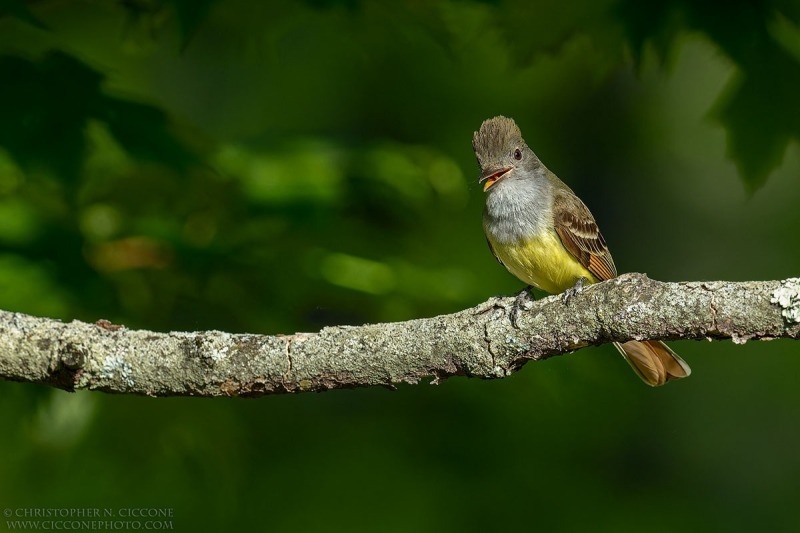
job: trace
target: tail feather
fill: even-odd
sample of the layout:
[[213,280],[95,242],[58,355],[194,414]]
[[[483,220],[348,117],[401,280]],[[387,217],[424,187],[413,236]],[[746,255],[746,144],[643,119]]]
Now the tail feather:
[[671,379],[685,378],[691,374],[691,369],[680,357],[665,344],[659,341],[630,341],[623,343],[614,343],[614,345],[628,362],[639,377],[650,386],[661,386]]

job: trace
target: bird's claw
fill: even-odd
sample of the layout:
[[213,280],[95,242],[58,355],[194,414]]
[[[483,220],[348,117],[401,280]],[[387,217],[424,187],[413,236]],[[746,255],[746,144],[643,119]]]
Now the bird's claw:
[[534,301],[530,293],[530,287],[527,287],[517,294],[517,295],[512,306],[510,318],[513,327],[519,329],[519,317],[523,311],[529,311],[532,307]]
[[562,294],[562,300],[564,304],[568,304],[571,299],[579,294],[583,291],[586,281],[588,281],[586,277],[582,277],[577,280],[574,286],[566,290]]

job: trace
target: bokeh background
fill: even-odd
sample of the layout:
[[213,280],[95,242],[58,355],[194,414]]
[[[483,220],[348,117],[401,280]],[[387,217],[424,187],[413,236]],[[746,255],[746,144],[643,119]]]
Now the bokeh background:
[[[527,1],[310,0],[294,2],[227,0],[5,0],[0,3],[0,309],[73,320],[107,319],[134,328],[274,333],[317,330],[326,325],[400,320],[453,312],[522,287],[491,258],[480,227],[482,199],[470,137],[484,119],[501,113],[515,118],[538,156],[582,197],[597,218],[621,271],[639,271],[661,280],[760,280],[799,275],[800,4],[796,1],[625,0]],[[439,385],[402,386],[395,392],[368,389],[257,399],[156,399],[61,391],[0,381],[0,507],[174,508],[174,529],[186,531],[796,531],[800,526],[800,352],[793,341],[764,343],[673,343],[695,371],[691,378],[656,390],[644,386],[609,345],[537,363],[502,381],[454,379]]]

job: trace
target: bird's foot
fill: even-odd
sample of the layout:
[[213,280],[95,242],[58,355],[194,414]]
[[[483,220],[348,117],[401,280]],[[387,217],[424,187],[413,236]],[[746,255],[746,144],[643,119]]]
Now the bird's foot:
[[570,300],[582,292],[585,284],[589,280],[585,277],[580,277],[577,281],[574,286],[566,290],[562,294],[562,300],[564,304],[568,304]]
[[533,306],[534,300],[530,292],[531,287],[529,286],[518,293],[513,304],[510,317],[513,327],[519,329],[519,317],[523,311],[529,311]]

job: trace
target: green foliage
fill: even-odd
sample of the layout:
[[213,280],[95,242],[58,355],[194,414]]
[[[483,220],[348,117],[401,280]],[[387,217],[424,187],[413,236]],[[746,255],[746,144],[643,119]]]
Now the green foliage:
[[794,2],[751,2],[743,0],[728,3],[723,7],[718,1],[662,1],[645,3],[632,1],[622,3],[619,11],[634,49],[639,52],[646,43],[652,43],[659,57],[665,58],[681,34],[687,31],[700,31],[713,41],[727,57],[737,65],[739,72],[715,107],[714,114],[727,130],[729,155],[736,163],[747,188],[752,191],[763,185],[770,173],[780,166],[791,139],[800,140],[800,114],[789,111],[800,92],[800,33],[796,25],[800,22],[800,12]]
[[99,120],[105,123],[118,142],[133,156],[143,161],[152,160],[161,163],[174,165],[184,171],[188,163],[198,161],[185,146],[169,130],[169,122],[164,111],[155,107],[105,95],[101,90],[103,75],[75,58],[60,52],[52,52],[39,61],[10,56],[0,57],[0,78],[14,81],[0,86],[0,118],[5,126],[0,132],[0,143],[24,170],[33,171],[43,168],[52,172],[56,178],[72,183],[79,180],[86,155],[85,131],[90,120]]
[[[521,288],[488,252],[480,226],[482,196],[469,140],[483,119],[500,113],[515,117],[537,154],[586,201],[599,221],[620,270],[645,271],[659,279],[758,279],[797,275],[800,210],[797,95],[800,91],[800,5],[796,2],[626,1],[338,1],[277,2],[161,0],[30,2],[0,2],[0,309],[89,321],[101,320],[161,331],[201,329],[262,333],[310,332],[327,325],[399,320],[455,311]],[[242,401],[161,400],[54,392],[21,384],[1,383],[0,498],[4,507],[174,507],[176,529],[383,530],[674,530],[791,530],[797,491],[797,348],[791,344],[682,344],[675,347],[693,366],[692,378],[656,391],[644,388],[609,347],[532,365],[510,379],[489,383],[458,378],[442,385]]]
[[[99,87],[102,75],[65,53],[56,52],[37,62],[11,56],[0,57],[0,77],[14,83],[4,83],[0,89],[0,118],[5,126],[1,134],[0,143],[25,170],[34,170],[36,166],[43,166],[57,174],[61,178],[72,182],[77,181],[84,155],[85,145],[83,130],[94,103],[99,97]],[[65,99],[71,105],[64,105]]]

